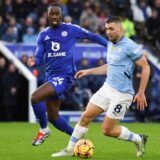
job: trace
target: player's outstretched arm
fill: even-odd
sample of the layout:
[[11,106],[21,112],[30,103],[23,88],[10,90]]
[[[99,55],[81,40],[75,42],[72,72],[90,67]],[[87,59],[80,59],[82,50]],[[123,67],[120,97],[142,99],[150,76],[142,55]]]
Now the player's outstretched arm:
[[77,25],[72,25],[72,32],[74,36],[78,39],[86,39],[91,40],[91,41],[99,44],[105,47],[107,47],[108,41],[107,39],[101,36],[87,30]]
[[85,76],[90,75],[103,75],[107,74],[107,64],[106,64],[104,65],[103,65],[99,67],[89,69],[83,70],[81,70],[76,73],[74,78],[77,79],[79,79]]
[[88,32],[88,37],[87,38],[93,42],[97,43],[105,47],[107,47],[108,41],[104,38],[101,36],[91,32]]
[[140,66],[142,69],[141,75],[141,79],[138,91],[134,98],[133,102],[136,102],[137,104],[137,109],[142,110],[144,110],[145,107],[147,107],[147,103],[145,95],[145,91],[148,81],[150,72],[150,68],[147,61],[145,57],[144,56],[135,63]]
[[35,58],[32,56],[30,56],[27,61],[27,65],[30,67],[35,65]]

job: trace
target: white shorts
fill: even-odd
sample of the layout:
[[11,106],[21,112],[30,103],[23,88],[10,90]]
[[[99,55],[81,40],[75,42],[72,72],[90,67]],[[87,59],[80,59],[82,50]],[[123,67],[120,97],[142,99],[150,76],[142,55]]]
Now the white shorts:
[[131,103],[133,99],[133,95],[126,93],[120,92],[115,89],[111,87],[106,83],[91,97],[90,102],[91,103],[101,108],[106,112],[106,116],[107,116],[112,119],[123,119],[126,112],[131,104]]

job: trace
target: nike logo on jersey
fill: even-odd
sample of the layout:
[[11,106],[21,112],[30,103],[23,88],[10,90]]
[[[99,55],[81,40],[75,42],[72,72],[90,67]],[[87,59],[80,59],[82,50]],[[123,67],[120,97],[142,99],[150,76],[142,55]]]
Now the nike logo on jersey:
[[50,39],[51,38],[47,35],[44,40],[45,40],[45,41]]

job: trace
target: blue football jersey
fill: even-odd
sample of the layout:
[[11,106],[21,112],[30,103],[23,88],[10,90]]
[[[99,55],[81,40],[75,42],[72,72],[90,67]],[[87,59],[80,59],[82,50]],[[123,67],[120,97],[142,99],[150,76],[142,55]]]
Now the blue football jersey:
[[134,93],[132,82],[134,67],[134,63],[143,56],[142,52],[142,48],[140,46],[130,39],[125,37],[123,37],[118,43],[114,44],[110,42],[108,44],[107,55],[107,59],[108,65],[106,82],[112,87],[118,90],[119,91],[129,93],[133,95]]
[[46,78],[49,79],[55,75],[61,75],[65,74],[69,75],[74,76],[76,69],[73,54],[75,50],[75,46],[77,41],[77,39],[87,39],[97,43],[106,47],[107,47],[107,43],[108,41],[104,38],[91,32],[84,29],[77,25],[61,23],[57,28],[54,28],[48,27],[41,31],[39,34],[37,42],[37,47],[35,56],[36,60],[36,65],[40,65],[44,63],[46,67]]

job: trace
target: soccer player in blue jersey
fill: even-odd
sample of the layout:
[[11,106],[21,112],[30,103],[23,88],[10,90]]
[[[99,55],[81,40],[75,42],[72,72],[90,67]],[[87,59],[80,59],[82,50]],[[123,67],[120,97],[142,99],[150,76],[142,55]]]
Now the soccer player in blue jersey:
[[[49,26],[40,32],[38,38],[37,43],[37,47],[35,57],[30,57],[28,60],[28,65],[31,66],[44,64],[46,68],[46,81],[43,85],[38,88],[34,92],[31,97],[31,101],[36,118],[39,120],[40,126],[40,130],[35,138],[32,143],[32,144],[36,146],[42,144],[46,138],[50,135],[50,130],[47,125],[46,107],[48,114],[48,120],[58,129],[70,135],[72,134],[73,128],[67,123],[63,117],[59,115],[59,111],[61,100],[65,98],[65,93],[68,92],[74,83],[74,76],[76,72],[76,69],[73,55],[77,39],[87,39],[107,47],[107,40],[104,38],[75,25],[62,23],[61,21],[62,17],[62,12],[60,6],[52,4],[48,7],[48,14]],[[43,101],[45,101],[45,106],[43,102]]]
[[[105,111],[106,113],[102,126],[102,131],[104,135],[122,140],[134,142],[137,150],[137,157],[141,157],[144,153],[144,149],[147,139],[147,135],[140,135],[130,131],[126,127],[118,125],[119,120],[123,119],[124,116],[130,105],[132,101],[137,103],[137,109],[144,110],[147,105],[146,99],[144,94],[148,80],[150,72],[150,68],[143,54],[141,49],[135,42],[128,38],[124,37],[124,32],[122,26],[121,19],[118,17],[113,17],[108,19],[105,26],[107,35],[109,39],[107,50],[107,60],[108,64],[96,68],[78,71],[74,77],[78,79],[84,76],[91,75],[96,75],[107,74],[106,80],[103,86],[93,95],[88,104],[86,110],[82,115],[79,121],[75,127],[69,142],[67,148],[59,152],[51,155],[53,157],[73,155],[73,149],[76,142],[83,137],[88,130],[88,126],[91,121],[96,117]],[[134,96],[134,92],[132,84],[132,80],[133,74],[134,64],[138,65],[142,68],[141,79],[139,88],[138,92]]]

